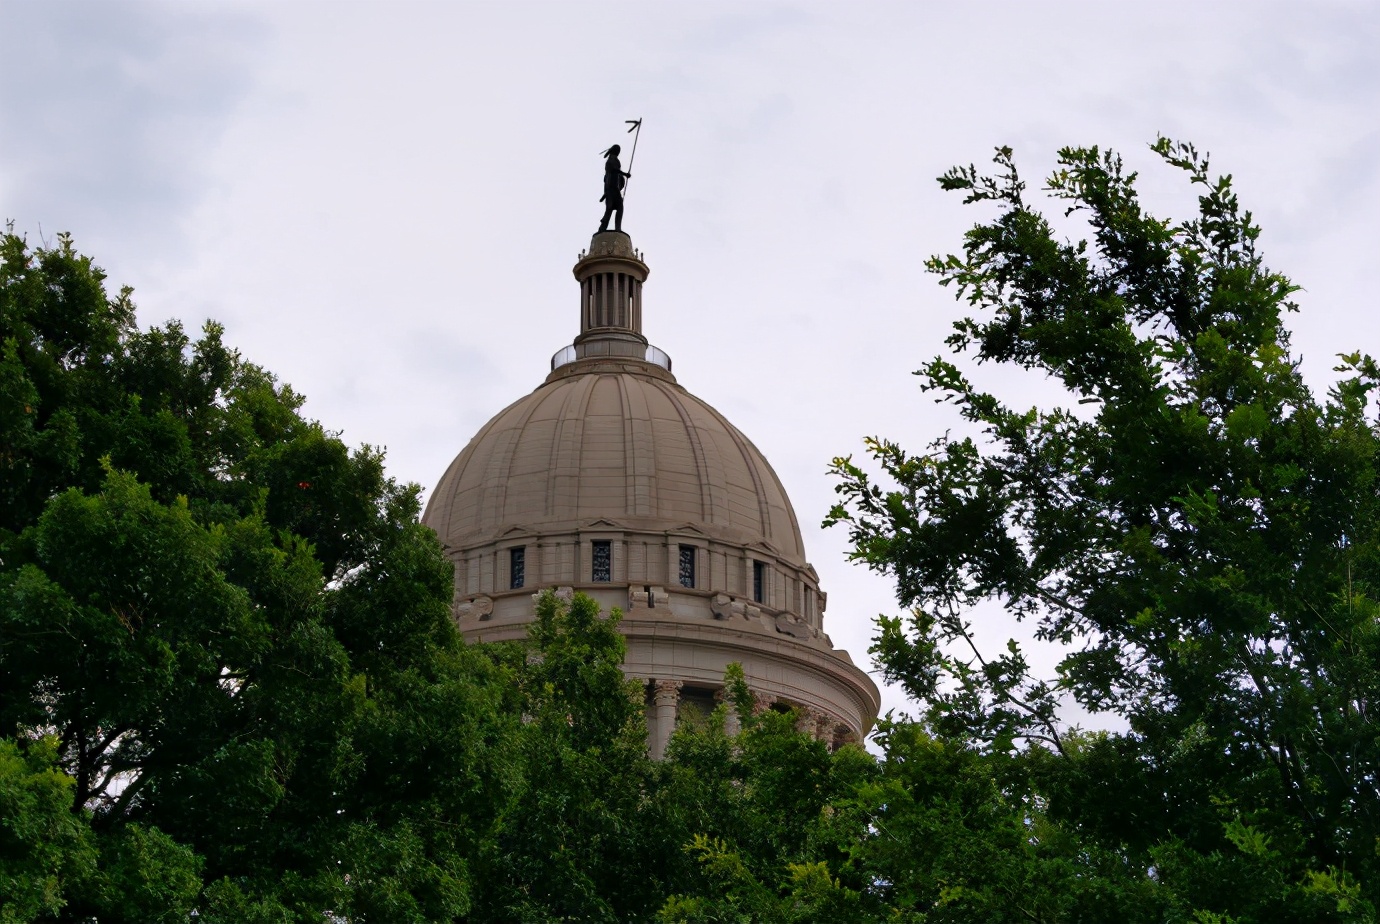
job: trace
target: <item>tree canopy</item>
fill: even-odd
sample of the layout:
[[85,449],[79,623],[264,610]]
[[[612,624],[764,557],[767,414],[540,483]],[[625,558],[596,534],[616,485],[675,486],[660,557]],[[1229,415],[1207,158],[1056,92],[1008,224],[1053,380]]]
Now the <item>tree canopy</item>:
[[[1372,711],[1380,680],[1380,629],[1377,625],[1377,430],[1373,394],[1380,380],[1375,360],[1359,353],[1342,356],[1336,381],[1320,399],[1304,383],[1283,322],[1297,286],[1264,264],[1259,228],[1240,206],[1228,176],[1214,176],[1194,147],[1160,138],[1152,150],[1199,191],[1197,216],[1180,222],[1147,213],[1120,156],[1094,148],[1064,148],[1044,191],[1089,227],[1089,240],[1064,241],[1031,203],[1010,149],[999,150],[992,176],[967,166],[945,173],[940,184],[997,213],[967,233],[962,254],[932,258],[927,266],[974,311],[947,340],[953,356],[936,358],[920,371],[921,387],[955,407],[970,435],[941,436],[918,455],[882,438],[867,443],[880,479],[845,457],[834,462],[841,499],[829,519],[848,526],[857,559],[893,577],[908,617],[883,619],[876,651],[887,674],[928,705],[926,722],[937,734],[991,755],[1025,751],[1051,816],[1165,884],[1196,912],[1239,920],[1312,920],[1324,913],[1369,915],[1377,893],[1380,743]],[[1019,646],[981,652],[971,626],[1000,608],[1064,652],[1053,676],[1036,676]],[[1062,389],[1064,406],[1014,408],[961,369],[957,358],[1012,367]],[[1080,735],[1059,720],[1064,697],[1124,722],[1124,732]]]
[[[193,906],[211,920],[272,920],[329,910],[366,919],[438,920],[468,909],[465,837],[429,822],[437,809],[472,816],[481,829],[497,805],[490,725],[503,722],[493,664],[468,656],[448,619],[451,575],[433,534],[418,524],[417,489],[387,480],[377,450],[349,450],[336,435],[300,415],[301,397],[225,346],[212,323],[194,343],[177,323],[137,330],[129,289],[109,298],[101,271],[64,236],[53,249],[31,250],[15,235],[5,236],[0,266],[0,467],[0,727],[26,750],[31,775],[62,769],[73,807],[90,825],[46,893],[67,918],[182,920]],[[131,882],[157,883],[157,891],[141,898]]]

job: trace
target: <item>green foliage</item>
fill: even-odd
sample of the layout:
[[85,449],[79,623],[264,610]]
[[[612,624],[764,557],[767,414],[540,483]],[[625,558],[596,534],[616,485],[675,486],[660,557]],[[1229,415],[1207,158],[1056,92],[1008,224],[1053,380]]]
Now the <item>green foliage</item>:
[[165,924],[186,920],[193,909],[201,889],[200,860],[191,850],[160,831],[130,823],[102,838],[100,870],[92,883],[87,884],[91,907],[99,921],[122,922],[157,922]]
[[781,924],[859,920],[861,902],[858,893],[843,887],[831,876],[827,863],[786,864],[784,881],[779,890],[764,884],[750,871],[740,855],[722,841],[697,835],[686,848],[701,864],[706,880],[722,893],[721,900],[676,896],[669,899],[658,914],[658,920],[672,924],[709,924],[722,921],[745,921]]
[[42,738],[23,751],[11,741],[0,740],[0,922],[7,924],[32,920],[42,914],[54,915],[63,908],[68,887],[89,877],[95,868],[96,852],[85,819],[71,811],[73,780],[57,768],[55,741]]
[[[1048,755],[1039,750],[1011,756],[978,749],[963,741],[936,737],[918,723],[883,721],[877,741],[886,753],[878,781],[859,794],[875,834],[863,840],[857,857],[871,872],[889,906],[924,921],[1065,921],[1102,920],[1157,922],[1163,920],[1164,903],[1148,874],[1148,865],[1082,837],[1077,829],[1050,816],[1048,802],[1038,787],[1040,764]],[[1072,735],[1066,746],[1076,752],[1084,740]]]
[[[998,758],[1025,753],[1048,818],[1095,850],[1113,851],[1132,868],[1153,869],[1174,920],[1371,920],[1380,885],[1375,845],[1380,834],[1380,746],[1369,711],[1380,686],[1376,590],[1380,527],[1373,392],[1380,384],[1375,361],[1359,354],[1342,357],[1341,378],[1320,402],[1301,379],[1283,323],[1295,285],[1266,267],[1257,247],[1260,231],[1231,188],[1192,147],[1160,139],[1152,149],[1199,191],[1199,215],[1179,224],[1148,215],[1119,156],[1093,148],[1065,148],[1044,191],[1088,224],[1092,240],[1064,242],[1027,199],[1010,149],[998,151],[995,176],[957,167],[939,180],[971,203],[996,204],[997,216],[967,232],[963,254],[931,259],[929,268],[975,310],[947,341],[954,354],[1011,367],[1063,388],[1070,406],[1021,410],[982,390],[951,359],[937,358],[919,372],[923,388],[956,407],[968,435],[943,436],[917,456],[886,440],[867,441],[880,480],[846,457],[834,461],[840,497],[827,522],[847,524],[857,559],[896,579],[898,599],[912,615],[882,620],[876,652],[889,676],[928,704],[926,722],[936,735]],[[1037,636],[1065,651],[1054,676],[1037,677],[1016,643],[997,653],[979,651],[970,625],[996,609],[1033,624]],[[1064,697],[1123,720],[1126,732],[1075,741],[1058,717]]]
[[[16,759],[52,768],[14,791],[61,793],[72,832],[53,828],[51,852],[33,851],[7,881],[16,896],[5,912],[20,921],[46,910],[113,921],[184,920],[192,908],[209,920],[319,920],[324,909],[357,921],[432,921],[463,915],[471,906],[472,862],[500,809],[504,776],[493,771],[517,722],[503,669],[461,643],[449,619],[451,568],[433,534],[418,523],[418,489],[385,478],[380,452],[348,449],[335,435],[300,415],[301,397],[225,346],[214,323],[193,344],[176,323],[146,331],[135,328],[130,290],[108,298],[102,273],[62,235],[56,248],[35,250],[10,234],[0,241],[0,721],[8,780]],[[4,825],[23,841],[41,820],[34,802],[17,798],[4,804]]]
[[[668,828],[680,832],[685,858],[671,868],[673,892],[658,911],[658,919],[669,922],[767,921],[780,922],[867,920],[880,910],[868,872],[852,858],[870,820],[857,801],[858,794],[876,777],[876,762],[857,746],[847,745],[830,754],[824,743],[797,730],[795,712],[755,711],[739,667],[731,664],[726,680],[729,697],[705,722],[683,721],[671,739],[666,761],[661,767],[661,798],[667,806]],[[725,730],[731,708],[742,729],[734,736]]]
[[481,886],[474,921],[609,921],[646,919],[663,895],[657,859],[675,850],[678,844],[666,842],[651,799],[652,763],[648,756],[641,686],[623,675],[624,640],[617,630],[619,611],[603,616],[594,600],[579,592],[566,602],[547,590],[538,599],[528,647],[513,653],[523,723],[517,735],[512,785],[495,838],[484,847],[477,878]]

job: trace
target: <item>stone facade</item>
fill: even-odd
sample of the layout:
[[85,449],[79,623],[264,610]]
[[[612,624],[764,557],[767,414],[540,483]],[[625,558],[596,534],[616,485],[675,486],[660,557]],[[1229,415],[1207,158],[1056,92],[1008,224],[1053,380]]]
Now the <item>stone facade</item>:
[[757,448],[719,413],[677,384],[667,356],[641,335],[642,289],[649,271],[624,232],[598,233],[574,269],[580,288],[580,336],[556,355],[545,383],[492,418],[452,463],[433,493],[423,521],[437,531],[456,567],[455,616],[470,641],[521,639],[533,614],[533,595],[546,588],[587,593],[607,609],[621,608],[628,647],[626,673],[648,681],[647,706],[652,751],[661,754],[682,702],[715,694],[728,664],[737,660],[760,699],[798,708],[811,733],[835,743],[864,736],[880,708],[877,687],[824,633],[825,597],[805,553],[797,519],[779,480]]

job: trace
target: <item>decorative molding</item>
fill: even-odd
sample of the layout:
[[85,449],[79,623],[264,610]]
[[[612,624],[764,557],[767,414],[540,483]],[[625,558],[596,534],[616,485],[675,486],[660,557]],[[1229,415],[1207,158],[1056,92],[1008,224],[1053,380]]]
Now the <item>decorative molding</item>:
[[648,585],[636,585],[629,588],[629,602],[628,607],[629,613],[640,611],[655,613],[668,616],[673,615],[669,605],[671,595],[661,586],[651,586],[649,590],[645,589]]
[[696,524],[688,522],[683,522],[680,524],[666,529],[662,532],[669,538],[676,538],[684,536],[686,534],[692,534],[697,537],[703,537],[706,541],[710,540],[710,534]]
[[[685,618],[665,619],[643,611],[640,619],[632,613],[619,625],[628,645],[625,669],[632,676],[678,678],[687,683],[710,691],[722,685],[724,666],[735,661],[743,665],[750,687],[761,696],[764,687],[774,696],[822,708],[859,733],[869,727],[880,706],[880,693],[868,675],[854,667],[846,652],[763,629],[759,622]],[[525,638],[530,616],[525,618],[503,609],[501,622],[467,622],[460,627],[469,641],[505,641]]]
[[454,608],[456,620],[475,619],[481,621],[487,620],[493,613],[493,599],[486,595],[479,595],[469,600],[460,602]]
[[820,632],[793,613],[783,612],[776,616],[774,625],[776,631],[799,639],[812,640],[820,638]]
[[761,608],[754,604],[721,592],[714,595],[711,601],[711,606],[714,617],[719,620],[726,620],[757,621],[761,616]]

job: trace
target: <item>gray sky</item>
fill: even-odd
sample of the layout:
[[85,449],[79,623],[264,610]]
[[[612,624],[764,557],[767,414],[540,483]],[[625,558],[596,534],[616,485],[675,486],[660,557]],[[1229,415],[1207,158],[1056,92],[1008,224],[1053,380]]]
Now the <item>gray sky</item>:
[[[540,384],[551,356],[577,332],[577,291],[569,270],[600,218],[601,150],[621,137],[623,119],[645,118],[624,224],[653,269],[645,294],[645,333],[672,356],[680,383],[721,410],[766,453],[789,490],[829,599],[828,632],[864,663],[874,615],[894,609],[889,583],[845,562],[845,535],[817,528],[834,495],[824,469],[834,455],[860,452],[863,435],[887,435],[917,450],[955,421],[919,393],[911,373],[938,352],[959,307],[920,266],[925,255],[958,250],[962,231],[985,215],[938,189],[933,178],[955,163],[987,162],[995,145],[1010,144],[1034,187],[1064,144],[1113,146],[1141,170],[1151,210],[1183,217],[1194,198],[1145,148],[1158,133],[1194,142],[1228,173],[1262,225],[1267,260],[1303,286],[1293,341],[1315,386],[1325,386],[1335,353],[1378,351],[1373,278],[1380,249],[1380,4],[1372,3],[484,3],[96,3],[0,1],[0,211],[33,240],[65,230],[120,283],[134,285],[142,323],[222,321],[230,343],[308,396],[307,411],[352,442],[387,446],[391,474],[430,488],[474,432],[503,406]],[[1031,387],[984,372],[1006,389]]]

